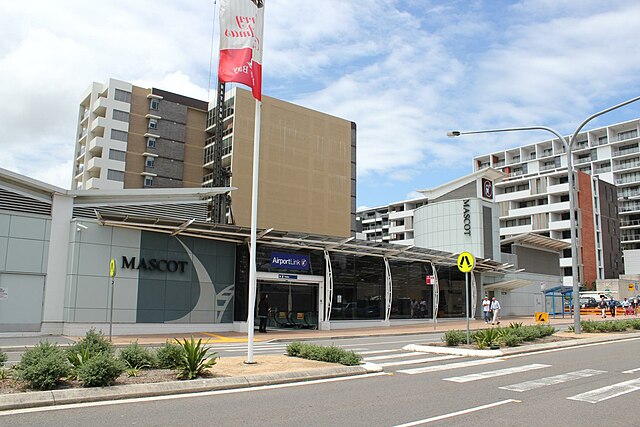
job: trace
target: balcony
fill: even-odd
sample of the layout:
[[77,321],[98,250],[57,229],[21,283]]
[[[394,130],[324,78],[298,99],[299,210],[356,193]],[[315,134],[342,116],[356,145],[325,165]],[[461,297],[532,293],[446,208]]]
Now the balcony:
[[620,223],[620,227],[636,227],[640,226],[640,220],[621,220]]
[[100,171],[104,166],[104,159],[101,157],[92,157],[87,163],[87,171],[91,173],[93,175]]
[[612,169],[611,166],[604,166],[606,167],[597,168],[594,173],[597,174],[609,172],[611,172]]
[[101,117],[105,117],[107,108],[108,102],[107,98],[101,97],[100,97],[97,102],[94,103],[93,108],[93,113]]
[[632,162],[628,162],[620,164],[614,165],[613,166],[613,170],[615,171],[626,170],[640,167],[640,161],[636,161]]
[[586,163],[591,162],[591,157],[587,157],[583,158],[579,158],[575,160],[574,164],[577,165]]
[[620,213],[627,212],[631,212],[640,211],[640,203],[628,203],[630,204],[625,204],[619,207],[619,211]]
[[556,164],[555,163],[553,164],[545,165],[541,165],[539,169],[541,172],[544,171],[555,169],[559,166],[554,165]]
[[628,148],[617,150],[612,151],[612,157],[617,157],[630,154],[639,153],[640,151],[640,147],[631,147],[633,148]]
[[98,117],[92,121],[90,128],[91,132],[92,132],[101,136],[104,136],[105,126],[105,118],[101,117]]
[[95,137],[89,142],[88,146],[88,150],[92,155],[97,156],[95,155],[100,156],[102,153],[103,149],[105,145],[105,142],[104,138],[100,137]]
[[632,234],[630,235],[622,235],[621,237],[621,241],[623,242],[640,241],[640,234]]

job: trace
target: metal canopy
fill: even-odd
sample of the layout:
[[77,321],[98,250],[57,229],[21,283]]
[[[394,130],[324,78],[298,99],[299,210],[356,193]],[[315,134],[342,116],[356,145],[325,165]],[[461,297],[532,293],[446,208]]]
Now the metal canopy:
[[517,243],[558,252],[571,247],[571,243],[559,240],[533,233],[525,233],[504,239],[499,244],[502,245],[513,243]]
[[529,280],[519,279],[511,279],[485,285],[482,287],[486,291],[493,291],[498,290],[509,291],[526,286],[535,283]]
[[[431,262],[452,266],[457,264],[457,254],[443,251],[385,243],[372,242],[350,238],[281,231],[270,229],[259,229],[257,243],[295,249],[305,249],[344,253],[359,256],[374,256],[398,261],[427,263]],[[137,216],[100,213],[95,211],[96,218],[103,225],[176,235],[216,240],[242,244],[248,243],[250,238],[250,228],[238,226],[221,224],[213,224],[208,222],[179,220],[167,218],[156,218]],[[475,269],[479,272],[510,273],[514,271],[511,265],[505,264],[491,260],[483,260],[477,259]]]

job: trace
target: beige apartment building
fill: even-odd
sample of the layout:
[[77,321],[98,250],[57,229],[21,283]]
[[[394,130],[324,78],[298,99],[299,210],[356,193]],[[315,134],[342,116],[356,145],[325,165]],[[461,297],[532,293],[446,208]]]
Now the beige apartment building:
[[[94,83],[86,90],[80,103],[72,189],[101,189],[207,187],[213,186],[212,172],[215,164],[215,108],[203,101],[154,88],[144,88],[111,78],[106,84]],[[347,237],[355,235],[356,177],[356,126],[353,122],[270,97],[264,96],[262,101],[259,182],[259,210],[258,227],[295,232]],[[226,223],[250,227],[255,102],[249,91],[234,86],[225,93],[221,166],[227,176],[223,185],[237,188],[230,193],[226,216]]]

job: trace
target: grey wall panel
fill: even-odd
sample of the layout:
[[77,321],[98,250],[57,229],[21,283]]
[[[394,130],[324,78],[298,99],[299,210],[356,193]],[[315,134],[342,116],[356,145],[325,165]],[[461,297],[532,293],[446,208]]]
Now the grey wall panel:
[[135,312],[137,305],[137,279],[117,277],[113,280],[115,284],[114,289],[114,309],[125,310],[132,310]]
[[[184,161],[184,156],[185,144],[168,138],[163,138],[157,143],[157,153],[160,158],[173,159],[180,161]],[[157,162],[160,159],[156,159]]]
[[530,248],[521,246],[515,245],[514,250],[517,256],[518,268],[524,268],[526,272],[551,275],[560,275],[559,254]]
[[83,243],[78,246],[79,257],[79,261],[77,275],[97,276],[103,273],[104,277],[108,277],[110,260],[111,258],[110,247],[106,245]]
[[9,234],[10,237],[22,238],[29,239],[44,240],[48,238],[45,232],[46,230],[46,219],[12,215],[11,220]]
[[8,237],[9,235],[10,215],[0,213],[0,236],[3,236]]
[[183,105],[165,100],[162,100],[159,102],[158,115],[162,117],[162,120],[166,120],[168,122],[176,122],[180,124],[185,124],[187,120],[187,107]]
[[100,309],[107,308],[109,304],[109,278],[107,277],[86,276],[80,275],[77,280],[76,303],[76,309],[82,308],[85,309]]
[[[8,299],[0,301],[0,331],[39,331],[42,318],[42,308],[44,293],[44,287],[45,277],[41,275],[7,274],[0,274],[0,287],[7,289]],[[19,328],[15,327],[19,324]]]
[[32,240],[16,238],[9,238],[7,247],[6,266],[6,271],[22,272],[27,273],[46,273],[42,270],[44,253],[44,240]]
[[493,224],[492,209],[486,206],[482,206],[483,235],[484,253],[483,257],[493,259],[494,255],[493,234]]
[[2,271],[6,269],[6,261],[8,250],[8,243],[9,239],[6,237],[0,237],[0,271]]
[[154,134],[160,135],[163,139],[181,142],[185,143],[186,137],[186,125],[178,124],[164,120],[158,120],[158,129],[151,130]]

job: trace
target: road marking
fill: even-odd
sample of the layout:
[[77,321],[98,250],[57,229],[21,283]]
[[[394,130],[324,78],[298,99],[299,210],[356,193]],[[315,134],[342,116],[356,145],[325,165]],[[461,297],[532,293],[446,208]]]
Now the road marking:
[[635,372],[640,371],[640,368],[635,368],[637,369],[633,369],[621,372],[624,374],[634,373]]
[[519,392],[522,392],[539,388],[546,386],[563,383],[589,377],[605,373],[608,371],[593,370],[589,369],[582,370],[563,374],[520,383],[498,388],[501,389]]
[[476,373],[463,376],[451,377],[442,380],[455,382],[460,383],[464,383],[484,379],[507,375],[511,374],[525,372],[549,367],[552,365],[540,364],[529,364],[531,365],[526,365],[508,368],[480,373]]
[[360,352],[361,355],[378,354],[385,353],[389,353],[397,351],[396,349],[389,349],[385,350],[380,350],[366,351]]
[[506,400],[500,401],[467,409],[438,416],[412,422],[395,426],[396,427],[408,427],[430,423],[435,421],[439,421],[445,419],[478,411],[495,407],[510,403],[520,403],[520,400],[508,399]]
[[0,411],[0,417],[10,415],[29,413],[55,411],[90,407],[116,405],[132,403],[140,403],[156,401],[190,398],[194,398],[206,396],[252,392],[283,388],[311,385],[320,383],[344,381],[374,377],[381,376],[390,376],[391,374],[383,372],[365,374],[345,377],[330,378],[307,381],[302,381],[291,383],[279,384],[233,389],[218,390],[194,393],[186,393],[173,395],[155,396],[127,399],[92,402],[44,407],[19,409],[4,411]]
[[378,366],[385,367],[393,366],[408,365],[422,363],[426,363],[452,359],[464,357],[459,355],[447,355],[445,356],[440,356],[428,358],[418,359],[414,359],[398,361],[391,362],[377,363]]
[[566,399],[578,401],[583,401],[591,403],[596,403],[622,395],[640,390],[640,379],[636,379],[624,382],[583,393],[575,396],[569,397]]
[[441,371],[446,370],[457,369],[487,364],[501,362],[504,360],[497,358],[495,359],[485,359],[454,363],[448,364],[417,368],[403,370],[399,370],[396,372],[403,373],[412,375],[414,374],[418,374]]
[[414,352],[404,352],[406,353],[401,353],[390,355],[377,356],[364,358],[365,361],[370,361],[381,360],[397,358],[410,357],[424,356],[424,353]]
[[587,347],[605,345],[609,345],[613,343],[619,343],[631,341],[640,340],[640,336],[635,338],[629,338],[620,340],[600,342],[596,343],[584,344],[577,345],[575,346],[558,348],[552,349],[533,352],[519,354],[506,356],[501,356],[501,358],[506,360],[514,358],[534,356],[541,354],[555,352],[571,350],[578,350]]

